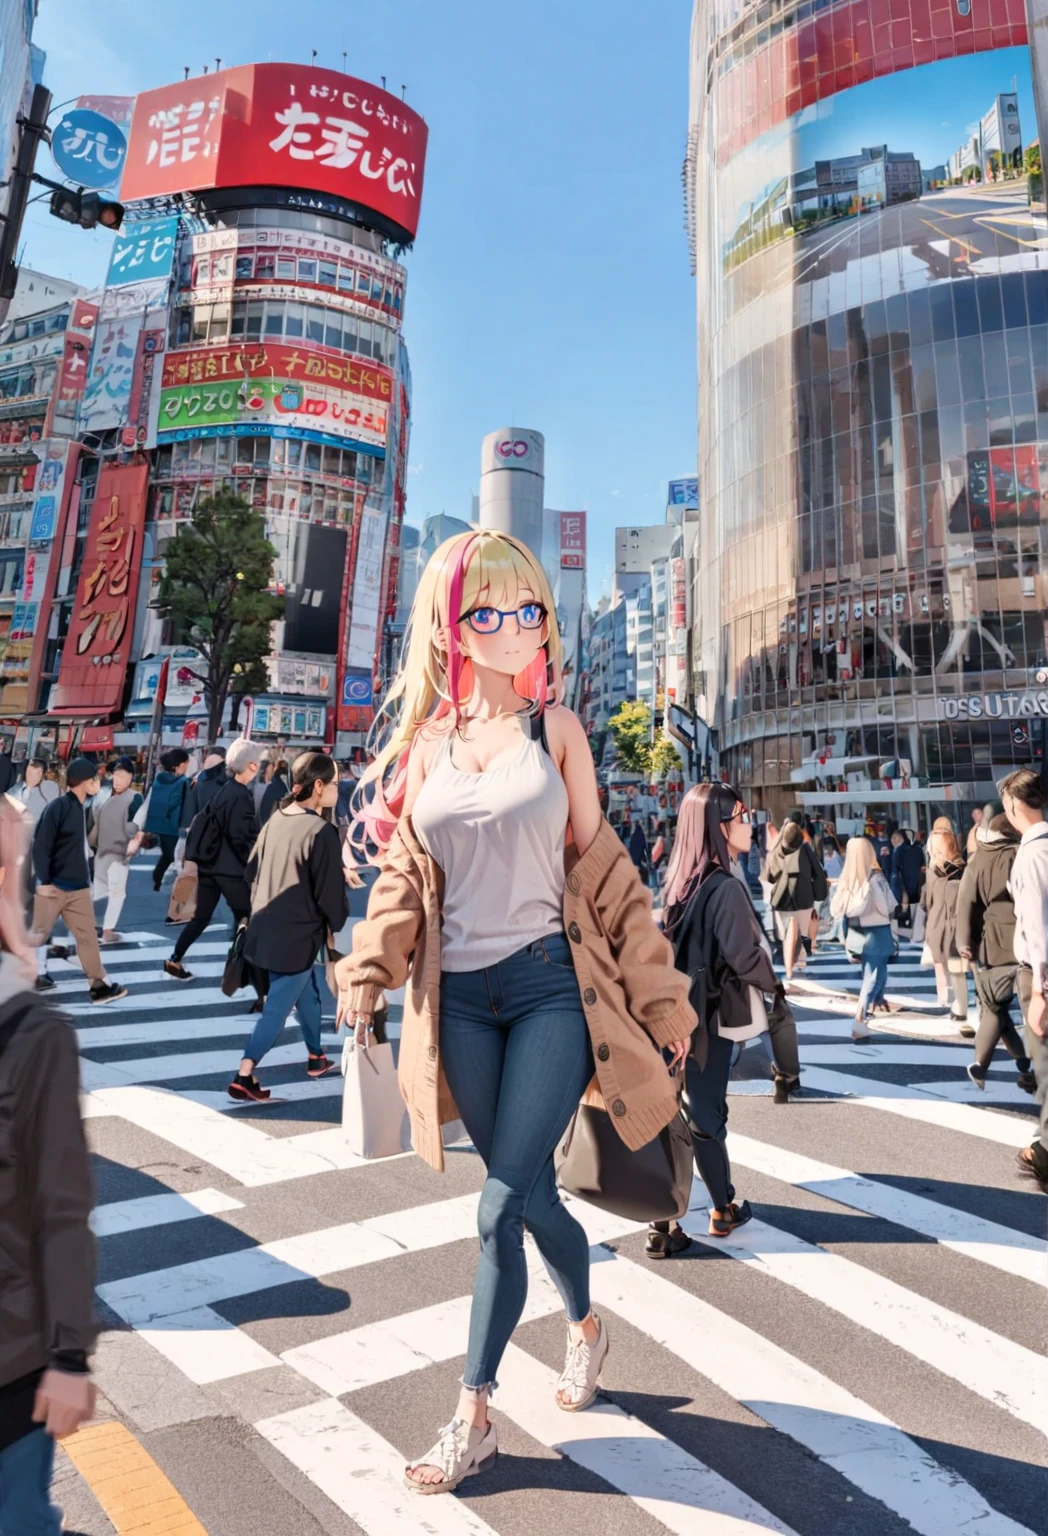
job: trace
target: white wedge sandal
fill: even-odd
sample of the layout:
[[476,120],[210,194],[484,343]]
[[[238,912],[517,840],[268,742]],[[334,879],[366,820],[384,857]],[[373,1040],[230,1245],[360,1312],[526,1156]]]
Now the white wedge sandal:
[[[497,1440],[495,1426],[492,1421],[483,1429],[470,1426],[464,1420],[454,1419],[439,1431],[439,1439],[427,1454],[415,1462],[407,1465],[405,1472],[405,1485],[414,1492],[423,1495],[433,1495],[451,1492],[466,1478],[484,1470],[497,1457]],[[434,1466],[443,1473],[442,1481],[425,1483],[412,1478],[411,1473],[424,1466]]]

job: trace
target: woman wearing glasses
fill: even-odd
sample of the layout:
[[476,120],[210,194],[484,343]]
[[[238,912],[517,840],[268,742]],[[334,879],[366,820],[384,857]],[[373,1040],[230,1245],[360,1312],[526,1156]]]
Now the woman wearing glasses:
[[592,756],[580,721],[561,704],[560,643],[548,581],[537,559],[509,535],[484,530],[450,539],[433,555],[418,585],[400,672],[384,705],[389,737],[361,782],[355,832],[381,870],[349,956],[338,964],[339,1014],[365,1043],[378,993],[407,984],[398,1074],[420,1156],[443,1169],[442,1126],[460,1116],[488,1170],[479,1204],[480,1252],[458,1409],[431,1449],[405,1471],[408,1488],[419,1494],[444,1494],[493,1461],[497,1443],[487,1406],[503,1352],[523,1310],[528,1285],[523,1233],[527,1227],[564,1302],[568,1324],[567,1358],[554,1398],[559,1408],[574,1413],[592,1404],[608,1346],[605,1324],[590,1310],[588,1237],[557,1196],[552,1155],[584,1091],[596,1087],[626,1145],[640,1148],[674,1117],[677,1095],[661,1050],[682,1061],[694,1023],[686,985],[651,917],[651,902],[622,843],[601,815]]
[[[711,1200],[709,1236],[725,1237],[752,1217],[748,1201],[736,1202],[726,1144],[728,1113],[727,1089],[735,1045],[769,1031],[766,998],[786,1007],[746,883],[734,875],[733,864],[750,851],[752,830],[749,815],[737,791],[724,784],[703,784],[690,789],[682,800],[665,893],[664,928],[674,947],[677,966],[692,980],[691,998],[700,1015],[685,1066],[685,1109],[693,1140],[695,1161]],[[690,1240],[678,1225],[660,1221],[649,1228],[646,1253],[654,1260],[673,1256],[689,1247]],[[791,1084],[785,1080],[780,1101],[785,1101]],[[799,1067],[794,1067],[793,1087],[799,1079]],[[776,1088],[782,1074],[776,1067]]]

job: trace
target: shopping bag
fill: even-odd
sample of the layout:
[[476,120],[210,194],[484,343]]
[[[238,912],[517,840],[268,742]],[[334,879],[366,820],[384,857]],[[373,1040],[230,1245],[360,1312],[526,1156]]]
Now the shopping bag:
[[924,906],[918,906],[912,909],[912,917],[911,942],[924,945],[926,917]]
[[386,1158],[411,1150],[411,1138],[409,1117],[399,1087],[392,1045],[388,1042],[357,1046],[351,1036],[343,1044],[342,1066],[344,1078],[342,1123],[344,1135],[350,1152],[367,1159]]
[[925,940],[923,946],[919,964],[923,967],[932,967],[934,964],[934,958],[929,945]]
[[197,866],[188,861],[183,866],[174,883],[168,909],[167,919],[169,924],[185,924],[195,915],[198,884]]

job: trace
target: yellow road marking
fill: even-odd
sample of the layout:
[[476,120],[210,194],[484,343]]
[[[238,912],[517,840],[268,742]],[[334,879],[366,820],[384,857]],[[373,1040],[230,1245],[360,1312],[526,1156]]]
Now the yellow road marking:
[[948,231],[943,230],[929,220],[921,218],[921,222],[933,230],[944,239],[956,244],[970,254],[981,257],[983,253],[977,248],[957,236],[950,235]]
[[118,1536],[209,1536],[206,1530],[163,1472],[124,1425],[114,1420],[88,1426],[61,1442],[62,1448],[73,1462],[116,1529]]
[[[995,226],[1005,224],[1004,219],[999,217],[985,216],[976,221],[990,229],[990,232],[998,233],[1012,240],[1021,246],[1037,250],[1043,250],[1048,249],[1048,241],[1043,237],[1036,240],[1027,240],[1013,233],[1008,227],[991,228],[991,224]],[[1032,220],[1024,221],[1032,227]]]

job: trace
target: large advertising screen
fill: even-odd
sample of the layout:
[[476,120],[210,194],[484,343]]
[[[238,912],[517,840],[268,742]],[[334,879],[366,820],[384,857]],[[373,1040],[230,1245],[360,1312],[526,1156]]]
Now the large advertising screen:
[[948,280],[1048,268],[1048,243],[1044,236],[1044,192],[1028,174],[1036,156],[1037,129],[1029,49],[1016,47],[948,59],[882,77],[823,98],[741,147],[716,173],[719,212],[718,255],[726,282],[730,313],[786,284],[808,288],[812,313],[833,313]]
[[332,70],[293,64],[257,64],[227,70],[142,93],[136,101],[121,189],[123,201],[215,187],[278,186],[329,194],[377,212],[413,239],[417,231],[428,133],[424,120],[401,100],[376,86]]
[[162,443],[221,433],[228,435],[271,435],[351,446],[379,456],[384,455],[393,382],[392,371],[379,364],[291,345],[252,344],[248,346],[182,351],[169,354],[165,360],[160,394],[158,441]]

